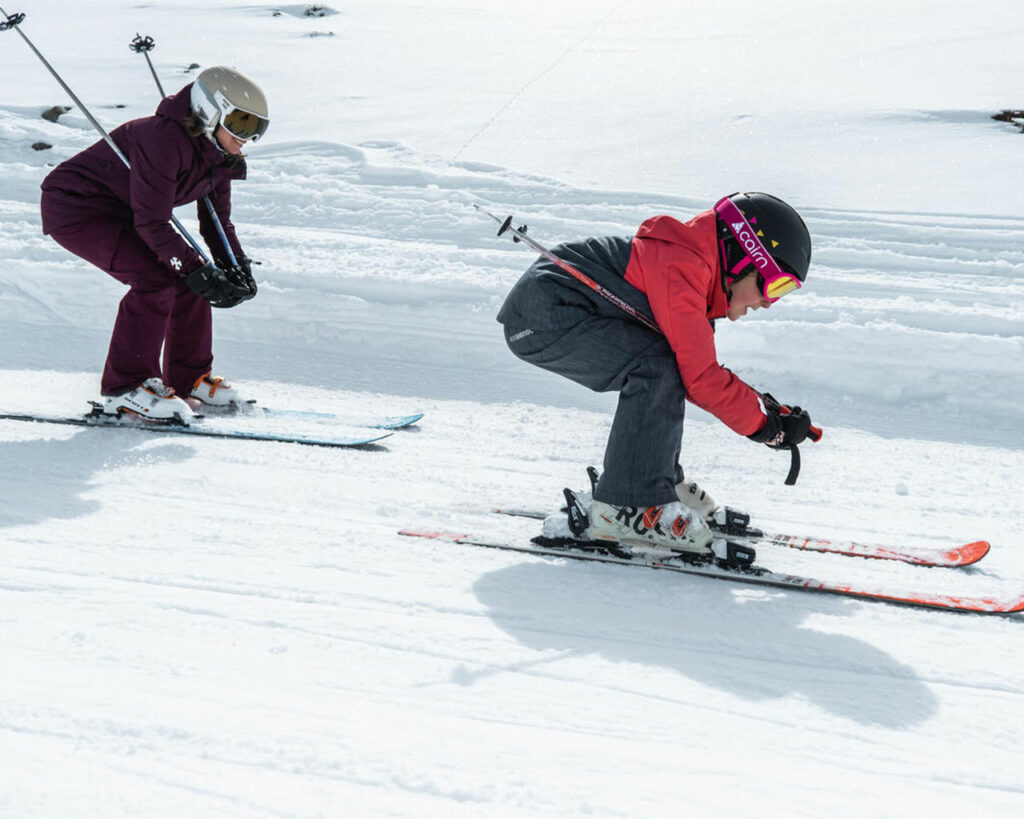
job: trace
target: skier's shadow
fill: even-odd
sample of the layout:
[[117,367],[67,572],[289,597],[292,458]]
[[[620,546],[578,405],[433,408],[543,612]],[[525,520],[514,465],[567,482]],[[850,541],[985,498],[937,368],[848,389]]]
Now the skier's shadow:
[[52,436],[0,442],[0,529],[38,523],[53,519],[72,519],[89,515],[99,510],[101,503],[86,497],[97,473],[105,469],[154,462],[180,462],[194,456],[193,450],[185,444],[141,440],[142,433],[121,435],[121,430],[76,430],[70,436],[59,433]]
[[[937,698],[909,667],[878,648],[857,638],[800,626],[810,611],[842,616],[851,607],[871,604],[822,596],[814,598],[799,593],[758,590],[729,583],[644,570],[565,562],[529,561],[486,574],[474,584],[474,591],[497,625],[521,643],[537,651],[562,652],[553,661],[570,656],[597,655],[609,660],[665,668],[744,700],[757,702],[798,696],[826,711],[864,724],[899,729],[922,723],[937,712]],[[475,671],[460,666],[451,681],[471,685],[475,678],[502,671],[529,671],[545,663],[541,659],[509,667]],[[671,691],[659,689],[656,696],[672,698]]]

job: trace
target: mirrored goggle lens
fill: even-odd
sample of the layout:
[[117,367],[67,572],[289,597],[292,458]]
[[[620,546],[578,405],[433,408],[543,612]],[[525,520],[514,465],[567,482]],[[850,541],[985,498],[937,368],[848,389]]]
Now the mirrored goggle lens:
[[221,124],[227,131],[240,140],[256,140],[264,134],[269,124],[268,120],[246,111],[239,109],[234,109],[223,117]]
[[800,285],[798,280],[789,276],[781,276],[765,284],[764,292],[767,299],[775,300],[797,289]]

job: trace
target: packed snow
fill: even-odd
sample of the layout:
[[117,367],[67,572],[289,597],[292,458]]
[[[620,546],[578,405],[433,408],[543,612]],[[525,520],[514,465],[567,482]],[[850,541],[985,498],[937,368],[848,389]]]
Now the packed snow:
[[[1022,618],[960,615],[399,537],[402,528],[469,532],[522,544],[540,524],[493,514],[495,506],[557,509],[562,486],[584,487],[586,464],[599,464],[615,401],[529,367],[507,352],[494,313],[532,257],[472,207],[513,214],[544,244],[602,234],[627,234],[657,212],[689,218],[734,189],[770,190],[800,208],[816,242],[811,277],[803,290],[716,333],[720,359],[753,385],[808,409],[826,437],[805,447],[798,485],[783,486],[789,458],[743,440],[700,410],[689,412],[683,467],[721,502],[749,509],[765,528],[912,548],[991,540],[993,552],[973,569],[934,569],[761,547],[758,562],[780,571],[898,592],[1015,596],[1024,591],[1024,188],[1019,184],[1024,134],[990,115],[1024,105],[1016,54],[1024,14],[1018,2],[667,2],[349,2],[320,6],[48,1],[26,4],[23,30],[107,128],[154,111],[158,93],[143,59],[126,48],[137,32],[155,38],[154,65],[169,92],[195,77],[190,65],[237,64],[267,90],[272,126],[251,151],[249,180],[234,186],[234,223],[258,266],[259,297],[215,317],[217,368],[267,407],[336,413],[340,418],[239,419],[251,428],[337,434],[387,415],[423,410],[424,420],[371,448],[342,450],[0,421],[0,817],[615,816],[1021,816],[1024,785],[1016,744],[1024,729]],[[77,415],[96,394],[120,285],[40,234],[37,187],[50,168],[98,138],[77,109],[50,123],[40,113],[71,102],[15,32],[0,34],[0,410]],[[194,231],[193,208],[177,214]]]

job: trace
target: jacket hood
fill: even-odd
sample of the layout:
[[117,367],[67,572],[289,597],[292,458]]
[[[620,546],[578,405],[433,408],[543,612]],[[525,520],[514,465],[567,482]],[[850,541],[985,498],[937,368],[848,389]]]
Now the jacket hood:
[[644,222],[637,231],[637,237],[661,240],[684,246],[710,258],[717,258],[716,219],[713,209],[699,214],[692,219],[684,223],[670,216],[658,216]]
[[708,209],[685,223],[666,215],[659,215],[644,222],[637,231],[636,239],[655,240],[673,246],[670,255],[681,263],[686,260],[706,271],[704,275],[706,284],[700,287],[707,297],[707,314],[710,319],[725,315],[728,305],[727,296],[721,272],[722,267],[718,244],[716,213]]
[[177,92],[163,99],[159,104],[155,112],[157,116],[162,116],[182,122],[188,119],[192,112],[191,107],[191,93],[192,83],[190,83]]
[[[193,83],[189,83],[177,92],[163,99],[159,104],[156,110],[156,116],[168,119],[178,124],[187,133],[187,124],[192,114],[191,93]],[[219,165],[224,161],[225,153],[210,135],[198,137],[189,136],[194,146],[207,161],[215,165]],[[228,176],[233,179],[246,179],[246,164],[244,158],[229,171]]]
[[644,222],[636,234],[638,238],[649,238],[667,242],[680,246],[702,258],[712,270],[716,282],[725,290],[721,274],[721,261],[718,244],[717,231],[718,227],[716,213],[712,210],[702,212],[685,223],[670,216],[663,215],[655,217]]

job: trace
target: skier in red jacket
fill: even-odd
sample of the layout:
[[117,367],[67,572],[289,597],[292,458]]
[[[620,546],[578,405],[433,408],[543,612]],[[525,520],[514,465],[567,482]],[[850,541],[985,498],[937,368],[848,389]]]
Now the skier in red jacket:
[[[127,412],[145,420],[188,424],[194,413],[183,397],[195,403],[219,406],[238,404],[238,393],[221,378],[212,376],[212,307],[230,308],[257,294],[250,267],[231,221],[231,181],[247,176],[241,147],[263,135],[269,123],[266,98],[253,81],[231,68],[215,67],[202,71],[195,81],[161,102],[154,116],[131,121],[114,130],[110,136],[130,162],[130,171],[103,140],[60,164],[43,180],[41,203],[43,231],[61,245],[130,287],[119,307],[101,383],[104,412],[114,416]],[[208,194],[238,265],[233,267],[208,211],[201,203],[198,208],[200,230],[215,262],[207,263],[170,225],[173,207],[200,200]]]
[[598,237],[558,246],[551,252],[646,318],[660,333],[639,321],[544,257],[537,260],[513,287],[499,313],[509,347],[517,357],[597,391],[619,391],[619,400],[605,453],[603,471],[594,491],[587,537],[686,553],[711,554],[726,545],[714,539],[706,522],[715,512],[715,503],[693,483],[686,482],[679,461],[686,399],[708,411],[736,432],[777,449],[801,443],[812,429],[806,412],[788,414],[717,362],[713,320],[726,317],[734,322],[752,310],[764,309],[805,282],[811,255],[810,234],[797,212],[783,201],[766,193],[742,193],[723,198],[715,207],[684,223],[669,216],[657,216],[643,223],[634,237]]

